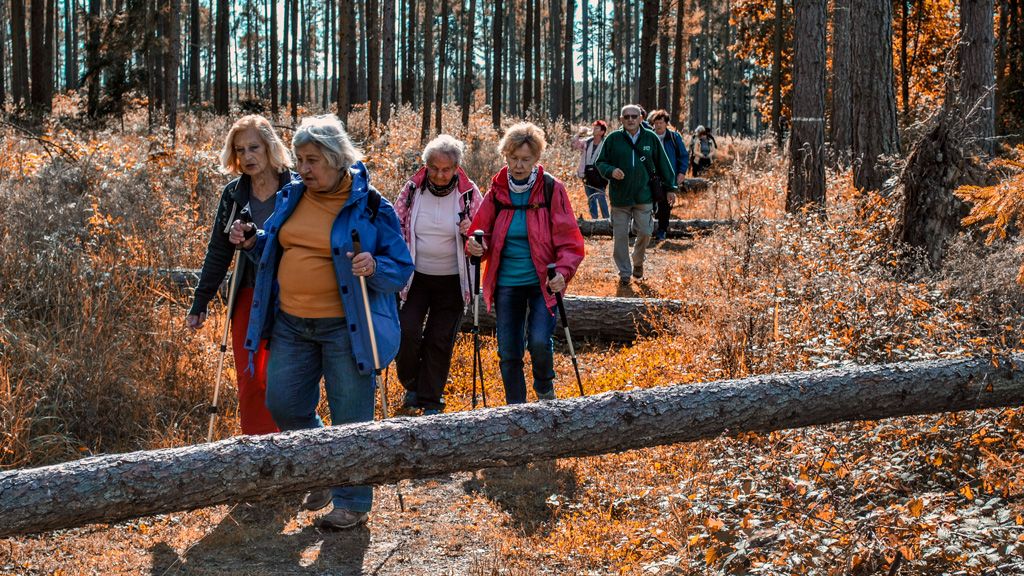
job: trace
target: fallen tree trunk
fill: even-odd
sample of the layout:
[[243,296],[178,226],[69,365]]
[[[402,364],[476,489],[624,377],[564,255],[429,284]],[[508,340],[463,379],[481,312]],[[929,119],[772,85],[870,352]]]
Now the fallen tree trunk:
[[237,437],[210,444],[90,458],[42,468],[0,473],[0,537],[137,517],[262,498],[327,486],[374,484],[488,467],[518,465],[538,460],[606,454],[647,447],[712,438],[724,432],[767,431],[856,420],[870,420],[919,414],[1024,405],[1024,353],[994,358],[930,361],[753,377],[705,384],[656,388],[418,418],[395,418],[383,421],[262,436]]
[[[682,220],[674,219],[669,221],[670,225],[667,231],[668,238],[689,238],[701,234],[708,233],[717,227],[730,226],[734,223],[730,220]],[[577,222],[583,236],[606,236],[610,238],[613,234],[610,219],[586,219],[578,218]]]
[[[664,314],[683,311],[699,313],[704,306],[677,300],[666,299],[616,298],[569,295],[563,299],[572,334],[574,340],[586,340],[608,342],[632,342],[640,335],[650,334],[657,324],[653,319],[662,318]],[[199,271],[188,269],[170,269],[166,270],[142,270],[139,274],[148,278],[153,277],[170,288],[181,291],[194,289],[199,279]],[[481,301],[480,322],[482,334],[493,334],[496,324],[493,312],[487,312],[485,306]],[[472,310],[464,316],[461,328],[463,332],[471,332],[473,325]],[[230,273],[221,286],[222,295],[226,300],[226,290],[230,277]],[[561,338],[564,331],[556,329],[555,338]]]

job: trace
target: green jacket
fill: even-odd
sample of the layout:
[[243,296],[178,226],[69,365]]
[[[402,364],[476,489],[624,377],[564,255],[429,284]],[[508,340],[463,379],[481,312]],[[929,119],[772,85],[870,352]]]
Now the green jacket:
[[[610,133],[606,138],[595,164],[598,170],[609,182],[609,201],[612,206],[621,207],[652,203],[651,196],[648,186],[648,169],[656,170],[666,192],[675,190],[675,173],[662,144],[656,133],[641,126],[636,145],[639,154],[635,154],[630,144],[630,138],[627,132],[621,128]],[[611,177],[616,168],[621,169],[626,175],[621,181]],[[647,168],[641,160],[641,156],[646,157]]]

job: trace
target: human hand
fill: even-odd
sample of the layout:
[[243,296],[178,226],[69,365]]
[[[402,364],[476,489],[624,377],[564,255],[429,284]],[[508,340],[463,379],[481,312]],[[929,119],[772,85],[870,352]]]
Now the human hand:
[[469,230],[471,222],[467,217],[458,223],[458,227],[461,235],[466,236],[468,235]]
[[356,276],[369,277],[375,273],[376,263],[372,255],[368,252],[362,252],[356,255],[351,252],[345,253],[352,261],[352,273]]
[[202,327],[205,322],[207,318],[207,314],[205,312],[198,315],[191,314],[186,317],[186,324],[187,328],[193,332],[197,331]]
[[673,206],[676,200],[676,193],[672,192],[668,192],[666,198],[667,202],[669,206]]
[[547,288],[550,292],[554,293],[558,293],[563,291],[566,285],[564,277],[560,273],[556,273],[555,275],[547,280]]
[[621,180],[625,178],[625,176],[624,172],[620,169],[616,168],[611,174],[612,178],[616,179],[617,180]]
[[676,183],[678,187],[682,187],[685,181],[685,173],[679,173],[681,174],[677,174],[676,181]]
[[229,233],[229,241],[236,245],[236,249],[240,249],[249,250],[255,245],[256,241],[255,235],[256,225],[252,223],[245,223],[240,220],[235,220],[232,224]]
[[477,242],[474,237],[470,237],[466,243],[466,247],[471,256],[478,257],[482,256],[485,251],[485,243],[482,244]]

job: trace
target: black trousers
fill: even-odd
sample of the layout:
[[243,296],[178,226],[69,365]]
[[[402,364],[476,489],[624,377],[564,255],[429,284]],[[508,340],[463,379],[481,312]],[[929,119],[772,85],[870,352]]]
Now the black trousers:
[[670,206],[666,194],[666,198],[655,204],[655,218],[657,222],[656,230],[660,230],[667,231],[669,227],[669,223],[671,216],[671,206]]
[[412,285],[399,315],[401,330],[400,348],[396,358],[396,369],[399,380],[405,389],[416,393],[418,408],[440,410],[444,408],[444,390],[449,374],[454,344],[461,323],[464,310],[464,302],[459,275],[434,276],[415,272]]

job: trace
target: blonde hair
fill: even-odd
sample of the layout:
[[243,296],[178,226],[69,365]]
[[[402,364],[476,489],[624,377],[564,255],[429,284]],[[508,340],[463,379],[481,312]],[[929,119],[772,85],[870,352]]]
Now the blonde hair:
[[285,146],[268,120],[260,115],[254,114],[242,117],[233,124],[226,137],[224,146],[219,154],[220,164],[219,171],[224,174],[237,176],[242,174],[238,157],[235,152],[234,139],[237,134],[251,128],[257,132],[266,146],[270,165],[278,174],[294,166],[292,157],[289,151]]
[[509,128],[498,144],[497,149],[501,156],[507,157],[524,145],[527,145],[534,154],[539,157],[544,151],[546,147],[546,143],[544,131],[536,125],[530,122],[524,122],[513,125]]
[[347,133],[341,121],[333,113],[317,116],[304,118],[294,136],[292,142],[292,150],[307,144],[313,144],[320,148],[331,167],[344,172],[356,163],[363,159],[363,154],[353,143]]

